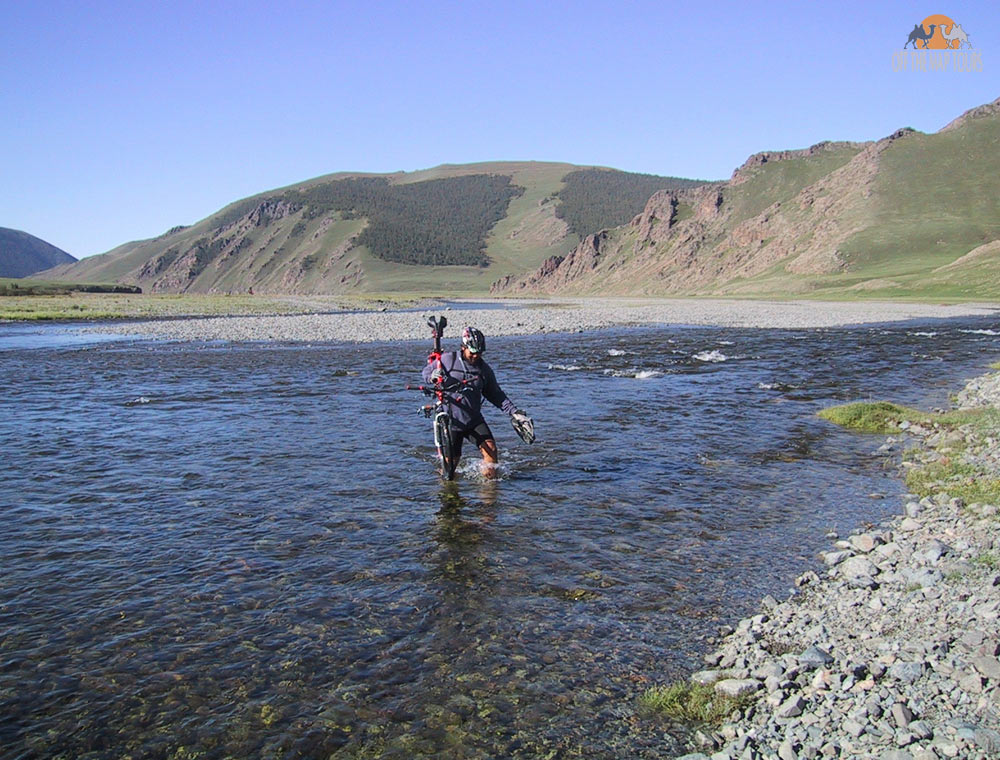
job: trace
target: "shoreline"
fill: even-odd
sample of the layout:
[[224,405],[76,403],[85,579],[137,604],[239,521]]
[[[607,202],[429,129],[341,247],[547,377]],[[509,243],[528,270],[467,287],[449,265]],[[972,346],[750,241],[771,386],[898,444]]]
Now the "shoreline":
[[454,315],[463,314],[489,337],[578,332],[623,327],[646,327],[671,325],[748,328],[805,329],[998,314],[1000,305],[986,304],[937,305],[882,302],[751,301],[712,299],[588,299],[525,302],[509,299],[472,300],[464,302],[497,304],[493,309],[409,308],[402,310],[361,311],[275,315],[211,316],[133,321],[82,328],[86,332],[129,335],[178,341],[285,342],[349,342],[354,343],[426,339],[428,332],[426,316],[441,313],[449,315],[457,332],[463,323]]
[[[949,483],[935,482],[933,493],[920,499],[908,494],[901,513],[879,525],[864,527],[819,555],[825,569],[801,574],[785,602],[766,596],[756,614],[721,632],[724,637],[704,659],[707,669],[692,674],[691,683],[713,687],[716,693],[747,699],[747,704],[717,730],[695,730],[690,743],[699,749],[681,760],[735,760],[745,758],[879,758],[883,760],[938,760],[943,757],[982,760],[1000,757],[1000,510],[995,503],[966,503],[948,492]],[[929,470],[954,458],[1000,480],[1000,436],[979,434],[966,425],[953,429],[910,425],[902,435],[890,436],[877,455],[899,452],[916,445],[916,461],[908,466]],[[957,396],[957,409],[1000,406],[1000,373],[994,372],[969,380]]]

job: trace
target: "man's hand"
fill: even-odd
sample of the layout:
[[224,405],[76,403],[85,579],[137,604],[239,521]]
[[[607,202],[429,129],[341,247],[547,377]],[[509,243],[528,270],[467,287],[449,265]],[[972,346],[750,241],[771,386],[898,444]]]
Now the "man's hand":
[[434,369],[430,377],[431,381],[436,384],[440,384],[443,383],[445,376],[444,370],[440,367]]

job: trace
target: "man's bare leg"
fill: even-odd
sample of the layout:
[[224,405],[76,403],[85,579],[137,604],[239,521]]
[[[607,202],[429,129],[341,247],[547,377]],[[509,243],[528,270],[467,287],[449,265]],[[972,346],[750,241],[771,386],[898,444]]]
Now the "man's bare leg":
[[498,451],[495,441],[491,439],[487,439],[480,448],[483,459],[482,472],[485,478],[492,479],[497,477]]

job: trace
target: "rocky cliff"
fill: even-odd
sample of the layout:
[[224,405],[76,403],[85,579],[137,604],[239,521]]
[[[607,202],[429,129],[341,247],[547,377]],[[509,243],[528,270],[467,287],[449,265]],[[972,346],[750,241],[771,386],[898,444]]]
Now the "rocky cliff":
[[[784,260],[792,272],[834,272],[842,265],[836,244],[858,227],[855,222],[877,169],[879,153],[900,134],[873,144],[823,143],[804,150],[754,154],[734,172],[730,181],[682,191],[661,191],[652,196],[643,211],[625,228],[590,236],[564,258],[547,260],[537,271],[522,277],[500,280],[490,289],[494,294],[536,292],[595,292],[604,289],[625,293],[698,292],[718,282],[757,276]],[[820,155],[843,158],[844,164],[791,194],[778,191],[773,200],[758,211],[747,201],[767,198],[766,188],[761,188],[761,169],[785,162],[800,161]]]
[[[994,148],[1000,135],[1000,100],[969,111],[932,136],[904,129],[871,143],[823,142],[806,149],[756,153],[735,170],[728,182],[656,193],[630,224],[589,236],[567,255],[546,260],[536,271],[495,281],[490,289],[494,295],[547,294],[787,294],[824,292],[894,291],[894,295],[930,290],[1000,296],[1000,280],[970,282],[970,261],[981,269],[1000,260],[1000,250],[986,245],[1000,238],[1000,207],[995,196],[1000,155]],[[962,266],[947,266],[973,250],[985,245]]]

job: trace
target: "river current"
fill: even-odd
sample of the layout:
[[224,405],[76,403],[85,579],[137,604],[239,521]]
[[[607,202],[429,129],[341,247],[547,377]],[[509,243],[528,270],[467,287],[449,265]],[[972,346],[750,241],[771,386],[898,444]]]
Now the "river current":
[[846,433],[815,416],[822,407],[851,400],[886,399],[930,409],[949,405],[949,396],[998,357],[1000,324],[982,318],[831,329],[775,330],[669,327],[491,339],[487,356],[507,394],[534,417],[538,441],[523,445],[498,409],[485,409],[501,448],[501,478],[484,482],[468,453],[454,485],[436,477],[430,423],[415,412],[424,399],[404,386],[418,382],[427,344],[203,344],[97,339],[64,326],[0,326],[0,448],[3,452],[0,551],[0,757],[242,757],[655,758],[678,751],[675,728],[637,709],[642,691],[697,670],[709,636],[753,610],[766,593],[782,598],[830,538],[901,511],[897,458],[871,455],[884,439]]

